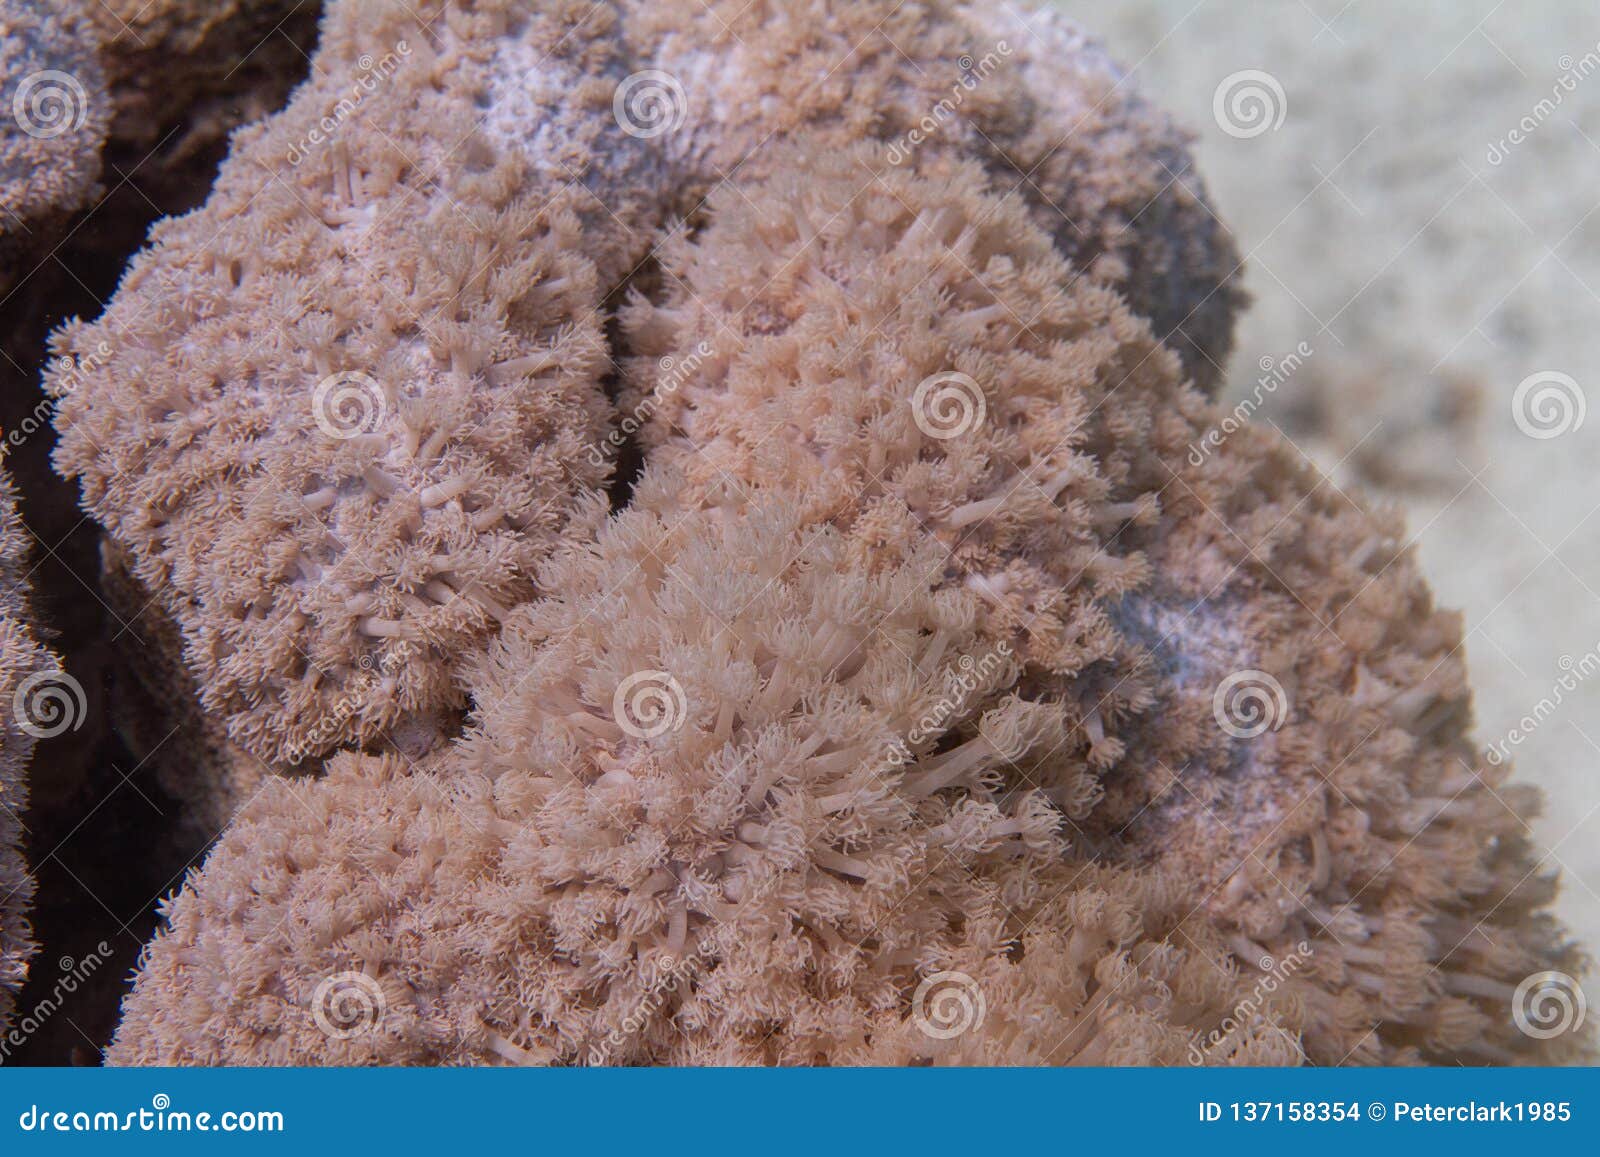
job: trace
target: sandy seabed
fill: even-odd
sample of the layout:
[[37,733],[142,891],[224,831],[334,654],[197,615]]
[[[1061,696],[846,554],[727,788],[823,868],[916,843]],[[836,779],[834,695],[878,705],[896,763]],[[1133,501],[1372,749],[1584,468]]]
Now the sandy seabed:
[[1254,298],[1229,370],[1227,396],[1283,430],[1340,487],[1362,486],[1371,500],[1400,505],[1441,604],[1461,610],[1477,703],[1478,739],[1510,754],[1520,778],[1543,789],[1547,807],[1530,824],[1546,870],[1562,872],[1560,911],[1581,940],[1600,945],[1600,484],[1593,483],[1600,452],[1600,9],[1568,0],[1387,2],[1376,0],[1120,0],[1058,0],[1061,7],[1105,39],[1136,85],[1196,132],[1198,164],[1248,260],[1244,279]]

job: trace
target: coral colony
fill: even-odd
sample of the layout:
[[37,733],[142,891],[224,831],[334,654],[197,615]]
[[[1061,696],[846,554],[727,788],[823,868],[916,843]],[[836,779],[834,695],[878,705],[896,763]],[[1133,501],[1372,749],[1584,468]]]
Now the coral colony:
[[[930,0],[555,0],[408,4],[334,0],[308,80],[279,112],[237,132],[205,206],[157,225],[101,317],[61,327],[44,387],[56,399],[57,464],[103,529],[106,590],[147,615],[148,712],[202,737],[162,771],[200,825],[227,829],[165,905],[106,1058],[115,1064],[1290,1064],[1559,1061],[1582,1052],[1582,1035],[1528,1032],[1529,979],[1579,967],[1516,814],[1532,802],[1474,747],[1458,620],[1436,609],[1394,522],[1321,485],[1279,437],[1211,401],[1242,303],[1236,252],[1191,171],[1183,134],[1134,94],[1099,48],[1060,16]],[[30,628],[17,515],[5,492],[0,583],[3,826],[16,810],[34,732],[14,689],[57,668]],[[27,967],[29,891],[16,825],[0,827],[0,1022]],[[40,17],[8,71],[51,60],[63,32]],[[62,165],[22,205],[76,206],[75,169]]]

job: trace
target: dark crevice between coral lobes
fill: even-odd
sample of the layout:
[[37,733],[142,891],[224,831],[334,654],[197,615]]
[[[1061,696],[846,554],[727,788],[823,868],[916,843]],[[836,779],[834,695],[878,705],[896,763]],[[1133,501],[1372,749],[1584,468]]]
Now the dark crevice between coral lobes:
[[611,368],[602,384],[607,397],[619,410],[614,416],[615,436],[619,441],[607,494],[612,510],[622,510],[630,506],[633,490],[644,468],[644,451],[636,429],[630,429],[624,422],[622,391],[623,387],[622,361],[630,352],[619,318],[619,311],[631,292],[656,301],[662,292],[660,269],[652,254],[638,264],[624,281],[609,293],[604,303],[606,341],[611,354]]
[[[7,1051],[0,1063],[18,1065],[95,1065],[111,1036],[140,951],[157,926],[156,904],[204,854],[207,841],[181,824],[181,809],[116,726],[114,703],[125,696],[139,664],[144,624],[115,616],[101,587],[100,529],[79,510],[77,486],[58,477],[49,465],[55,439],[39,385],[50,332],[68,317],[98,315],[154,220],[193,209],[205,200],[227,148],[226,135],[200,129],[262,100],[261,77],[242,72],[231,83],[256,87],[212,95],[161,126],[156,147],[113,139],[104,153],[103,192],[88,211],[71,221],[57,249],[29,257],[21,282],[0,306],[0,429],[17,437],[5,458],[21,493],[21,512],[34,540],[31,581],[36,611],[66,669],[84,688],[87,708],[80,728],[40,741],[32,762],[30,805],[24,814],[27,857],[39,886],[31,920],[39,947],[17,1005],[23,1042]],[[317,32],[313,5],[276,33],[294,40],[302,74],[270,78],[271,112],[302,77]],[[61,982],[70,973],[82,977],[68,993]],[[183,744],[184,736],[174,733],[164,743]]]

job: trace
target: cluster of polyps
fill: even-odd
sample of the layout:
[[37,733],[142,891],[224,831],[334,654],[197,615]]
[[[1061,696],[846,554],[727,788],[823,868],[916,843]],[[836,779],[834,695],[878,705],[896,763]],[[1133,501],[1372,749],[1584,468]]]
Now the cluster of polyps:
[[[1207,1056],[1226,1061],[1384,1061],[1561,1055],[1518,1030],[1496,1001],[1525,974],[1571,958],[1526,880],[1532,861],[1486,770],[1461,781],[1465,697],[1454,621],[1436,613],[1393,528],[1317,485],[1271,435],[1243,428],[1198,464],[1187,448],[1221,416],[1187,375],[1227,349],[1229,248],[1185,185],[1174,139],[1077,38],[1023,38],[952,121],[895,167],[880,146],[924,116],[980,30],[976,12],[879,4],[684,3],[461,6],[434,43],[396,15],[337,5],[316,80],[230,162],[207,211],[164,228],[111,310],[134,333],[136,373],[89,382],[66,400],[63,462],[181,620],[207,697],[244,741],[344,744],[320,781],[270,784],[168,906],[111,1053],[120,1062],[576,1062],[595,1055],[638,1062],[1179,1062],[1237,1008],[1261,959],[1305,940],[1311,960]],[[328,150],[275,181],[252,165],[323,114],[365,47],[404,36],[420,49]],[[657,397],[638,440],[644,470],[608,521],[584,498],[601,466],[583,454],[613,409],[608,356],[621,363],[621,403]],[[384,391],[377,428],[330,439],[305,410],[318,381],[362,364]],[[1244,666],[1285,686],[1294,710],[1262,736],[1217,727],[1216,687]],[[656,136],[618,125],[610,99],[629,76],[678,70],[682,123]],[[958,1035],[922,1032],[911,1006],[923,979],[952,973],[975,985],[986,1011]],[[366,975],[385,1013],[359,1034],[327,1034],[307,1010],[329,976]],[[959,430],[928,423],[918,390],[945,374],[976,392]],[[603,312],[662,222],[692,209],[607,332]],[[533,59],[527,81],[549,115],[521,133],[503,108],[510,64]],[[396,754],[392,726],[435,710],[438,742],[416,762]],[[643,677],[671,690],[671,710],[632,720],[618,707]],[[261,242],[215,260],[204,234],[233,223]],[[199,281],[166,316],[136,310],[141,292]],[[401,659],[373,689],[347,678],[372,652]],[[946,694],[961,665],[1006,650],[960,697]],[[1040,44],[1093,56],[1053,73]],[[269,544],[233,575],[244,533]],[[1064,235],[1039,195],[1082,218]],[[148,454],[144,483],[118,470]],[[464,734],[449,709],[472,702]]]

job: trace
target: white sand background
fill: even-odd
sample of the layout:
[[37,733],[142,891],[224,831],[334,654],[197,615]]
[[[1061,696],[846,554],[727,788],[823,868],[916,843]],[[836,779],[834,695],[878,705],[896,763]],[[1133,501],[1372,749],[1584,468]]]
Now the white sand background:
[[[1233,400],[1251,395],[1263,357],[1279,363],[1303,340],[1315,351],[1280,388],[1265,394],[1254,420],[1277,424],[1342,487],[1362,487],[1371,500],[1401,505],[1441,604],[1463,612],[1481,742],[1503,741],[1524,715],[1544,715],[1512,752],[1518,778],[1545,791],[1545,813],[1528,821],[1545,869],[1562,872],[1560,910],[1578,938],[1600,953],[1600,377],[1600,6],[1586,0],[1116,0],[1057,0],[1058,5],[1107,42],[1135,85],[1197,133],[1198,164],[1248,260],[1245,282],[1255,297],[1228,373]],[[1519,425],[1513,406],[1519,384],[1534,374],[1560,374],[1542,402],[1530,386]],[[1229,94],[1253,81],[1266,98],[1266,122],[1251,123],[1249,94],[1229,113]],[[1246,69],[1271,75],[1235,78],[1215,116],[1217,89]]]

